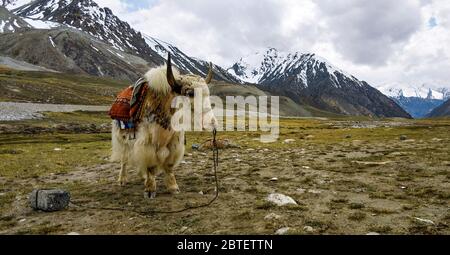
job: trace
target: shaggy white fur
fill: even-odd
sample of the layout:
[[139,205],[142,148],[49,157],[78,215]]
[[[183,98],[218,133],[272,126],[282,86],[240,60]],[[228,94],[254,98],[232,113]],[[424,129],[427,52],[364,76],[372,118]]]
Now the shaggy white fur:
[[[111,161],[121,161],[121,169],[118,182],[122,185],[126,184],[127,176],[127,168],[128,164],[136,167],[144,178],[145,191],[148,196],[152,198],[156,195],[156,184],[155,175],[162,170],[165,172],[165,183],[169,191],[177,194],[179,190],[173,170],[182,160],[184,153],[184,131],[176,132],[170,128],[165,128],[153,120],[144,117],[139,124],[135,132],[127,130],[121,130],[113,120],[112,129],[112,152]],[[166,74],[166,65],[149,70],[144,76],[149,85],[149,89],[147,93],[143,110],[144,116],[147,116],[153,110],[145,107],[153,107],[152,104],[161,105],[165,106],[159,110],[167,113],[167,105],[170,110],[170,101],[176,96],[167,81]],[[174,76],[178,83],[185,88],[200,87],[205,90],[208,96],[204,98],[205,102],[209,103],[209,88],[201,77],[189,75],[181,75],[174,67],[173,69]],[[208,116],[211,121],[216,117],[210,116],[213,111],[208,111]],[[135,140],[129,138],[135,136]]]
[[[157,93],[168,94],[171,90],[171,88],[167,81],[167,66],[165,65],[163,66],[157,67],[149,70],[144,76],[145,81],[147,81],[153,91]],[[175,78],[177,81],[180,77],[180,73],[176,68],[172,67],[172,71]]]

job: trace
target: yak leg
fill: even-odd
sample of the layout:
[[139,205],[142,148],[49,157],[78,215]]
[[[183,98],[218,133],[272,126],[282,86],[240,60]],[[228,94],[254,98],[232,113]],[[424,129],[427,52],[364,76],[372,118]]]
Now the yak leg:
[[145,189],[145,193],[144,195],[151,199],[155,198],[156,196],[156,177],[155,179],[156,171],[156,167],[148,167],[145,176],[145,183],[144,181]]
[[125,186],[127,181],[127,160],[125,155],[123,155],[121,159],[121,169],[119,175],[118,182],[120,186]]
[[166,186],[170,193],[174,194],[178,194],[180,191],[178,186],[176,180],[173,170],[173,165],[169,165],[164,167],[165,175],[165,179],[164,179]]

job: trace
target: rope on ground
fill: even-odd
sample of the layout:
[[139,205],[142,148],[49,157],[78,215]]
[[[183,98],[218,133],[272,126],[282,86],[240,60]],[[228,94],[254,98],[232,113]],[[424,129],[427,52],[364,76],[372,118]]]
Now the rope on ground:
[[215,184],[215,196],[210,200],[207,203],[193,206],[189,206],[176,210],[140,210],[132,208],[118,207],[113,207],[91,206],[83,205],[77,202],[70,201],[70,204],[81,208],[97,210],[118,211],[132,212],[144,216],[155,214],[172,214],[179,213],[190,210],[201,208],[210,206],[219,196],[219,183],[217,173],[217,169],[219,165],[219,151],[216,138],[217,131],[214,127],[213,132],[213,165]]

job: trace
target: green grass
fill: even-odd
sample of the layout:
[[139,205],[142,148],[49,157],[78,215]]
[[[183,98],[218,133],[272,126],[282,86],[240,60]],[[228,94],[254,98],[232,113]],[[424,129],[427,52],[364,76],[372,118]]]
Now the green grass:
[[102,163],[104,163],[109,156],[110,146],[110,134],[42,134],[40,135],[0,135],[0,151],[12,150],[19,153],[4,153],[0,154],[0,177],[17,178],[36,178],[44,174],[52,173],[56,174],[69,172],[82,167]]
[[21,71],[5,68],[0,66],[0,89],[2,92],[0,95],[0,101],[27,102],[45,103],[68,104],[101,105],[110,104],[118,92],[129,84],[129,82],[119,81],[107,78],[102,78],[90,76],[47,72]]
[[[89,215],[91,233],[115,233],[120,230],[124,233],[178,233],[182,227],[189,227],[189,233],[212,233],[218,229],[222,233],[257,233],[272,234],[281,227],[290,226],[293,233],[302,234],[304,226],[312,226],[315,233],[339,234],[376,232],[383,233],[448,233],[448,227],[437,228],[444,222],[448,222],[448,180],[450,119],[424,120],[397,120],[412,126],[368,128],[334,128],[334,124],[343,124],[354,119],[319,120],[315,119],[280,119],[280,138],[277,142],[264,144],[255,140],[262,132],[219,132],[218,139],[229,139],[243,148],[220,150],[219,178],[221,186],[221,197],[212,206],[178,215],[155,216],[150,220],[128,220],[135,214],[86,210],[57,212],[58,220],[52,222],[48,214],[32,213],[26,217],[18,216],[16,208],[24,205],[26,195],[35,187],[42,187],[56,183],[57,187],[69,190],[74,199],[94,205],[98,202],[105,206],[128,206],[129,201],[134,209],[150,208],[183,207],[187,202],[195,204],[208,200],[212,193],[210,152],[193,151],[191,145],[211,138],[210,132],[187,132],[186,160],[191,163],[179,166],[177,176],[183,192],[178,196],[163,194],[150,204],[142,200],[143,182],[135,175],[126,188],[115,185],[117,165],[109,166],[104,170],[96,171],[108,162],[111,144],[109,132],[95,134],[70,132],[61,133],[51,127],[66,124],[100,125],[110,123],[109,117],[104,113],[75,112],[71,113],[47,113],[45,119],[0,123],[0,125],[50,127],[47,132],[36,134],[0,134],[0,197],[0,232],[29,234],[38,233],[52,234],[83,231],[84,227],[79,225],[79,215]],[[300,205],[280,207],[266,201],[267,193],[279,192],[293,197]],[[429,226],[408,219],[412,214],[435,221],[437,226]],[[368,165],[358,170],[353,160],[369,162],[393,161],[385,165]],[[281,215],[281,219],[270,223],[263,217],[272,212]],[[398,139],[402,133],[416,143],[405,142]],[[119,221],[131,221],[126,227],[115,223]],[[296,139],[291,144],[282,143],[285,138]],[[311,189],[321,190],[320,194],[309,193]],[[279,177],[277,182],[267,181],[272,177]],[[302,188],[306,192],[298,193],[296,188]],[[437,217],[425,217],[429,212]],[[440,143],[432,138],[444,139]],[[19,222],[21,218],[27,218],[26,222]],[[326,159],[335,159],[332,164]],[[202,189],[204,196],[197,194]],[[235,161],[236,156],[243,161]],[[348,133],[352,138],[345,138]]]

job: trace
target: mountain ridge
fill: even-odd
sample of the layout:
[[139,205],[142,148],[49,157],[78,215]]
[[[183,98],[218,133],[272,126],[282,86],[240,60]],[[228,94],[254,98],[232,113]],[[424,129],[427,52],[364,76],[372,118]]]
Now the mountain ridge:
[[252,83],[264,90],[289,97],[300,104],[308,104],[312,106],[339,114],[352,115],[367,115],[377,117],[401,117],[410,118],[412,117],[395,102],[364,81],[360,81],[355,77],[336,67],[323,58],[313,53],[288,53],[280,52],[274,48],[269,48],[262,52],[257,52],[249,57],[244,57],[227,69],[230,73],[239,77],[243,83]]

